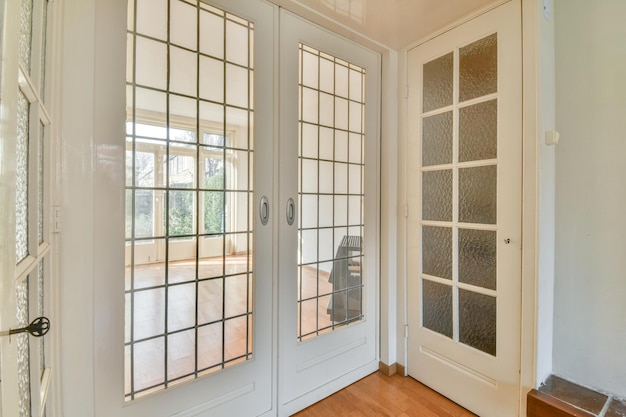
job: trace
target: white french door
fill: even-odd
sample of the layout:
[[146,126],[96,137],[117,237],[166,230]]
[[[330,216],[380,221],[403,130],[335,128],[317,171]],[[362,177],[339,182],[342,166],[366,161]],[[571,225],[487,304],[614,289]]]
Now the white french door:
[[[48,1],[21,0],[0,2],[1,55],[0,118],[0,270],[0,328],[3,332],[0,342],[1,358],[0,378],[1,382],[0,416],[39,417],[45,414],[51,375],[49,355],[52,335],[44,336],[50,328],[49,323],[50,309],[49,284],[52,272],[51,263],[52,243],[50,205],[50,194],[53,154],[51,149],[49,127],[52,122],[46,104],[46,38],[48,15]],[[10,329],[14,330],[28,326],[32,321],[36,326],[31,329],[37,337],[28,333],[8,334]]]
[[378,314],[377,310],[378,236],[378,159],[380,58],[377,54],[314,25],[286,11],[280,11],[280,150],[279,205],[276,210],[279,224],[278,397],[279,416],[289,415],[378,369]]
[[513,0],[409,51],[408,150],[409,216],[407,233],[408,263],[409,351],[408,366],[409,374],[482,417],[518,416],[519,411],[521,268],[521,171],[522,167],[521,86],[521,7],[519,1]]

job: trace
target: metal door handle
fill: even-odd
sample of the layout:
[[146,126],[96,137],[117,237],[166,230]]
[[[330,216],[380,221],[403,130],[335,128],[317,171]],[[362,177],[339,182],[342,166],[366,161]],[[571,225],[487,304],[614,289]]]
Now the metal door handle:
[[293,199],[289,198],[287,202],[286,212],[286,216],[288,225],[293,225],[295,218],[295,203]]
[[267,225],[267,224],[269,220],[269,201],[267,197],[266,196],[262,196],[260,202],[259,210],[260,218],[262,225]]
[[41,337],[48,333],[50,329],[50,320],[46,317],[41,317],[34,319],[28,326],[16,329],[10,329],[6,331],[0,331],[0,336],[9,336],[15,334],[24,333],[28,333],[36,337]]

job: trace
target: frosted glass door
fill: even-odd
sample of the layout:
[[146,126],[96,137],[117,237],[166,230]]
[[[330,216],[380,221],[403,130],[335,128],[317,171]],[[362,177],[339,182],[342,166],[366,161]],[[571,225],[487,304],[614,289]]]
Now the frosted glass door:
[[410,116],[410,140],[416,151],[410,154],[409,174],[410,178],[410,213],[408,238],[410,334],[409,373],[482,416],[516,416],[518,402],[519,336],[521,217],[521,117],[519,27],[519,3],[512,1],[409,52]]
[[[46,97],[46,52],[49,10],[56,8],[47,1],[20,0],[2,3],[2,65],[0,100],[2,104],[0,139],[0,244],[0,330],[21,328],[41,317],[38,322],[49,323],[50,307],[51,256],[54,242],[51,225],[50,192],[54,160],[50,126],[53,122],[47,104],[52,101]],[[1,365],[0,377],[2,390],[0,412],[4,416],[37,417],[46,414],[46,405],[51,379],[50,347],[55,333],[53,322],[52,332],[38,338],[25,333],[3,336],[0,341]]]

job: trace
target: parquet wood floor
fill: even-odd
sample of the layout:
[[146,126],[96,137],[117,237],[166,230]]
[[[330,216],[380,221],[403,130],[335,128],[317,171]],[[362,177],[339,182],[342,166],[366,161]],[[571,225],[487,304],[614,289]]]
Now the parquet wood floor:
[[370,375],[323,400],[294,415],[294,417],[475,417],[477,416],[410,377],[404,377],[397,374],[389,377],[379,372]]

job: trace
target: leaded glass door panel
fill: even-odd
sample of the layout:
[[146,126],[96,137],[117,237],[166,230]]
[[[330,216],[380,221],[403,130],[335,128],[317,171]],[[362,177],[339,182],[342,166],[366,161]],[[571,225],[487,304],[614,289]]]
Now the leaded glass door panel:
[[[49,289],[52,247],[50,195],[53,156],[50,136],[51,119],[46,99],[46,39],[48,16],[48,1],[21,0],[1,3],[2,59],[0,98],[2,105],[0,139],[0,274],[0,328],[5,331],[26,326],[38,317],[50,316]],[[4,416],[37,417],[45,415],[51,376],[50,346],[53,334],[37,338],[25,333],[1,337],[1,368],[0,375],[2,392],[0,414]]]
[[288,415],[377,369],[376,310],[378,234],[378,141],[380,57],[375,53],[317,27],[287,12],[281,14],[281,81],[280,188],[279,313],[279,415]]
[[521,35],[519,1],[511,1],[408,52],[409,95],[409,129],[408,198],[410,215],[407,234],[409,289],[409,374],[481,416],[517,416],[519,403],[521,250]]

